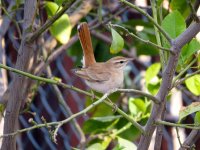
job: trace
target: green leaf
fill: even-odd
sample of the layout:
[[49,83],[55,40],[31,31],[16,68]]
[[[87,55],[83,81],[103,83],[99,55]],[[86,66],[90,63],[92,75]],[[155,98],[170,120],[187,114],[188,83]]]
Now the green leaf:
[[[53,36],[61,43],[63,44],[67,43],[70,37],[72,28],[70,23],[69,18],[67,14],[63,14],[60,18],[56,20],[50,28],[50,31]],[[48,18],[51,18],[54,14],[55,16],[55,13],[59,11],[59,7],[61,9],[63,7],[60,7],[55,3],[53,2],[46,2],[45,7],[46,10],[48,15]]]
[[155,63],[153,64],[149,67],[148,68],[145,74],[145,78],[146,84],[153,83],[154,83],[155,79],[156,78],[158,73],[159,73],[161,66],[161,64],[159,63]]
[[161,26],[162,26],[165,31],[169,34],[171,38],[175,38],[183,32],[186,28],[185,20],[184,19],[181,14],[177,11],[174,11],[172,12],[166,16],[162,22]]
[[136,116],[137,115],[140,113],[144,114],[146,111],[146,107],[145,103],[142,99],[138,98],[130,98],[129,101],[129,106],[128,104],[129,108],[129,109],[132,115]]
[[157,75],[158,75],[159,72],[161,68],[161,64],[159,63],[155,63],[151,65],[146,71],[145,76],[146,86],[149,92],[154,95],[157,93],[160,86],[160,80]]
[[195,121],[195,125],[200,125],[200,111],[199,111],[195,114],[194,123]]
[[117,123],[121,117],[122,116],[119,115],[115,116],[111,116],[99,117],[95,117],[91,118],[88,120],[84,122],[83,129],[85,133],[94,133],[105,130],[109,127],[110,127]]
[[187,0],[172,0],[170,4],[170,7],[173,11],[178,10],[181,14],[185,13],[184,14],[188,12],[189,10],[189,9],[188,5]]
[[[101,103],[103,104],[97,106],[89,111],[92,115],[92,117],[97,117],[106,116],[110,116],[114,114],[114,111],[108,107],[105,103]],[[120,95],[121,94],[117,92],[115,93],[114,93],[108,97],[111,99],[113,103],[116,102]],[[86,106],[92,105],[93,101],[92,102],[91,97],[87,97],[86,102]],[[103,94],[93,91],[94,93],[94,95],[101,97],[102,95]]]
[[123,150],[123,147],[120,147],[120,145],[116,145],[112,150]]
[[109,146],[109,145],[112,140],[113,139],[109,136],[105,136],[103,139],[102,144],[101,144],[104,150],[105,149]]
[[194,39],[187,45],[189,46],[184,46],[184,47],[181,52],[181,60],[184,62],[196,52],[199,50],[200,50],[200,42],[198,40]]
[[112,43],[110,48],[110,52],[113,54],[115,54],[119,52],[123,49],[124,45],[124,41],[120,34],[117,32],[112,28],[111,27],[112,40],[113,38]]
[[91,119],[90,119],[86,121],[85,120],[83,127],[84,134],[85,133],[96,133],[100,131],[104,130],[113,122],[103,122]]
[[137,55],[148,55],[149,57],[149,55],[153,56],[157,56],[158,54],[158,50],[154,47],[150,45],[145,44],[141,42],[137,44],[136,43],[137,51]]
[[1,104],[0,105],[0,114],[3,114],[5,109],[5,105]]
[[163,0],[157,0],[157,5],[160,6],[163,2]]
[[181,109],[179,113],[179,122],[178,120],[179,123],[187,116],[195,112],[200,111],[200,102],[195,102],[193,103],[188,106]]
[[94,143],[96,144],[93,144],[87,148],[85,149],[88,150],[104,150],[103,146],[99,143]]
[[130,141],[127,140],[120,137],[117,137],[119,146],[121,148],[124,150],[137,150],[137,148],[135,144]]
[[157,78],[155,78],[154,83],[151,83],[147,84],[147,88],[149,92],[153,95],[156,95],[159,89],[160,85],[160,80]]
[[54,2],[60,6],[63,5],[61,4],[67,0],[54,0]]
[[185,79],[185,83],[187,87],[194,95],[199,96],[200,94],[200,75],[198,74],[196,75],[195,75],[191,77],[186,80]]

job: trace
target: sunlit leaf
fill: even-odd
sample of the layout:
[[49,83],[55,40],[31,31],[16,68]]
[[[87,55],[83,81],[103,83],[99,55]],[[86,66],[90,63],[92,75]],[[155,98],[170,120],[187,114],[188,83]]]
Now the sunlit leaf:
[[195,125],[200,125],[200,111],[199,111],[195,114],[194,123],[195,121]]
[[195,112],[200,111],[200,102],[195,102],[186,107],[184,107],[180,110],[179,115],[179,122],[178,120],[179,123],[187,116]]
[[200,42],[195,39],[193,39],[189,44],[182,49],[181,54],[181,59],[184,63],[190,56],[191,58],[191,55],[198,51],[199,49],[200,51]]
[[132,142],[127,140],[120,137],[117,137],[119,146],[121,148],[124,150],[137,150],[137,146]]
[[109,145],[112,140],[113,139],[109,136],[107,136],[103,138],[102,144],[101,144],[104,149],[106,149]]
[[154,81],[158,81],[153,83],[154,84],[151,83],[147,84],[147,88],[149,92],[153,95],[156,95],[159,89],[160,85],[160,80],[158,80],[157,76]]
[[200,94],[200,75],[198,74],[196,75],[195,75],[189,78],[185,81],[185,83],[187,87],[194,95],[199,96]]
[[161,66],[161,64],[159,63],[155,63],[153,64],[149,67],[148,68],[145,74],[145,78],[146,84],[156,82],[154,81],[157,76],[158,72],[159,73]]
[[112,43],[110,48],[110,52],[113,54],[115,54],[119,52],[123,49],[124,45],[124,41],[120,34],[117,32],[112,28],[111,29],[112,39]]
[[139,98],[130,98],[129,101],[129,109],[131,113],[131,114],[136,115],[139,113],[140,113],[144,114],[146,110],[146,106],[143,100]]
[[85,149],[88,150],[104,150],[103,146],[99,143],[95,143],[91,145],[87,148]]
[[186,28],[185,20],[184,19],[181,14],[177,11],[174,11],[172,12],[166,16],[162,22],[162,25],[161,25],[165,31],[169,34],[171,38],[175,38],[183,32]]
[[[56,20],[50,28],[50,31],[53,36],[61,43],[63,44],[67,43],[69,39],[71,34],[71,30],[72,28],[70,23],[69,18],[67,14],[63,14],[60,18]],[[45,4],[45,8],[47,12],[48,16],[48,18],[51,18],[54,14],[55,16],[55,13],[59,11],[59,7],[56,3],[52,2],[46,2]],[[62,8],[61,6],[60,9]]]

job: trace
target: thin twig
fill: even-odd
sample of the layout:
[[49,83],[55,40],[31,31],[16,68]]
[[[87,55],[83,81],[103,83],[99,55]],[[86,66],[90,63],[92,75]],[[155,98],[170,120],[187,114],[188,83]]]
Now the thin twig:
[[114,138],[118,135],[130,128],[132,124],[130,122],[125,125],[120,129],[110,135],[113,139]]
[[198,70],[194,72],[181,79],[177,80],[173,85],[173,87],[177,87],[175,86],[179,85],[189,78],[195,75],[200,73],[200,70]]
[[64,7],[55,15],[52,17],[42,26],[36,31],[28,38],[27,37],[27,42],[32,42],[36,39],[46,30],[60,17],[62,16],[69,7],[75,0],[69,0],[69,1],[65,3]]
[[[68,88],[84,94],[88,95],[87,92],[84,91],[74,87],[61,82],[55,79],[52,79],[36,76],[29,73],[18,70],[11,67],[5,66],[7,65],[0,64],[0,68],[2,68],[18,74],[31,78],[31,79],[47,83],[54,84],[64,87],[64,88]],[[132,89],[119,89],[116,91],[123,92],[131,92],[137,94],[142,95],[150,99],[154,102],[158,104],[159,102],[159,100],[152,95],[149,94],[138,90]]]
[[83,110],[77,113],[72,115],[66,119],[62,120],[63,121],[54,122],[39,124],[37,124],[31,127],[15,131],[15,132],[7,134],[1,135],[0,138],[11,136],[13,136],[17,134],[33,130],[33,129],[52,126],[57,126],[57,128],[61,127],[64,124],[81,115],[83,115],[96,106],[102,102],[108,97],[110,93],[105,93],[99,100],[95,102],[91,105],[90,105]]
[[167,65],[164,70],[162,76],[162,82],[160,86],[159,90],[156,96],[157,98],[161,100],[161,101],[160,105],[153,105],[153,106],[150,117],[147,122],[146,126],[145,127],[145,134],[141,136],[140,141],[138,145],[138,148],[139,150],[148,149],[153,134],[155,130],[156,126],[153,125],[156,120],[160,118],[160,114],[165,110],[165,106],[166,98],[170,90],[172,81],[173,80],[173,76],[176,70],[176,67],[178,63],[178,59],[180,54],[181,48],[193,38],[200,30],[200,23],[196,23],[196,22],[191,25],[181,34],[175,39],[173,40],[171,50],[175,51],[175,55],[170,55],[168,60]]
[[187,0],[189,6],[191,11],[191,15],[192,19],[196,21],[197,22],[199,22],[199,19],[196,13],[196,11],[193,6],[191,0]]
[[[60,90],[57,85],[53,84],[52,86],[54,91],[55,92],[59,102],[63,107],[67,113],[68,115],[69,116],[73,115],[73,114],[70,108],[65,101],[63,96]],[[75,129],[76,129],[76,132],[78,132],[77,136],[80,137],[80,143],[83,144],[85,143],[86,139],[85,135],[84,135],[83,131],[77,121],[75,117],[73,120],[72,118],[72,124]],[[52,76],[52,72],[50,66],[48,66],[47,71],[47,73],[49,77]],[[54,134],[58,133],[55,130]]]
[[170,37],[167,32],[165,32],[159,24],[147,13],[137,6],[125,0],[118,0],[121,1],[123,3],[136,10],[148,18],[158,29],[164,36],[168,41],[171,45],[172,42],[172,39]]
[[4,12],[9,19],[15,24],[17,31],[19,35],[20,40],[22,38],[22,34],[18,23],[14,18],[13,20],[14,14],[13,12],[10,16],[9,12],[7,12],[7,10],[3,7],[1,7]]
[[183,92],[181,93],[185,94],[182,96],[186,96],[192,101],[200,102],[200,97],[196,96],[187,89],[186,88],[186,87],[181,85],[177,85],[176,88],[181,91]]
[[145,43],[155,47],[159,49],[160,50],[166,51],[171,53],[174,54],[173,51],[169,50],[171,49],[165,48],[154,43],[149,41],[150,40],[145,40],[139,37],[133,33],[129,31],[129,30],[122,26],[114,24],[110,24],[111,26],[119,28],[123,30],[131,36]]
[[154,103],[159,104],[160,102],[157,98],[150,94],[140,91],[133,89],[119,89],[116,91],[123,92],[131,92],[137,94],[142,95],[152,100]]
[[188,65],[175,77],[172,82],[172,87],[176,86],[175,85],[175,84],[180,77],[193,65],[197,60],[197,58],[196,58],[192,60],[189,65]]
[[[158,12],[157,14],[158,10],[157,12],[156,0],[150,0],[152,9],[153,17],[156,23],[158,23]],[[160,59],[162,67],[162,69],[163,71],[166,65],[167,59],[165,56],[167,55],[163,52],[165,51],[159,51]],[[156,39],[158,46],[162,46],[161,42],[161,38],[158,28],[156,28],[155,24],[154,27]]]
[[[186,25],[189,26],[193,20],[194,18],[193,19],[193,14],[191,11],[190,14],[187,18],[186,21]],[[195,11],[195,15],[197,10],[198,10],[200,3],[200,1],[198,0],[197,0],[194,2],[194,6],[193,7]]]
[[177,135],[177,138],[180,145],[181,148],[182,146],[182,144],[180,138],[178,127],[175,127]]
[[168,122],[166,121],[158,120],[154,123],[158,125],[160,124],[168,126],[177,127],[191,129],[198,129],[199,131],[200,127],[200,126],[190,125],[180,124]]
[[200,135],[199,132],[199,130],[192,130],[188,136],[185,140],[182,145],[183,146],[178,149],[181,150],[185,150],[186,148],[191,149],[191,148],[193,145],[198,139]]
[[[0,68],[4,68],[5,69],[21,75],[31,78],[31,79],[47,83],[54,84],[61,86],[64,88],[67,88],[78,92],[86,95],[92,97],[94,97],[94,95],[88,92],[82,90],[73,86],[71,86],[67,84],[63,83],[58,80],[46,78],[41,77],[33,75],[29,73],[18,70],[7,66],[2,64],[0,64]],[[108,102],[106,100],[105,103],[109,106],[113,108],[114,107],[116,111],[120,114],[125,118],[131,122],[138,130],[140,130],[141,133],[145,133],[143,131],[143,127],[140,125],[124,112],[121,109],[117,108]],[[133,92],[147,97],[150,94],[148,94],[140,91],[134,90],[130,91]],[[149,97],[147,98],[150,98],[151,100],[152,96],[151,96]],[[125,90],[123,89],[118,89],[121,90]],[[113,92],[119,91],[117,90]],[[97,97],[95,96],[95,98],[99,98]],[[155,98],[154,99],[155,101]]]

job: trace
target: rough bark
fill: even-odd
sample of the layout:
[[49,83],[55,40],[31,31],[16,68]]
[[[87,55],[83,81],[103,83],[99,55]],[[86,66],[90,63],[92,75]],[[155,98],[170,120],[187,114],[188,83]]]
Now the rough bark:
[[[26,39],[29,34],[31,33],[32,27],[32,22],[33,24],[35,13],[37,0],[26,0],[24,6],[24,17],[23,32],[21,44],[18,54],[17,60],[15,68],[26,72],[30,72],[31,69],[34,62],[34,57],[37,52],[34,47],[34,43],[26,43]],[[4,134],[12,133],[12,132],[16,131],[16,127],[17,127],[19,113],[22,101],[23,101],[26,96],[28,92],[27,81],[30,80],[22,76],[15,74],[14,77],[12,84],[10,88],[10,93],[8,97],[8,101],[6,109],[5,121],[4,126]],[[10,137],[5,137],[3,140],[1,149],[4,150],[15,150],[16,148],[16,136],[8,136]]]
[[154,105],[152,111],[151,115],[149,119],[145,128],[145,135],[142,136],[139,143],[138,148],[138,150],[147,150],[149,146],[151,139],[153,133],[156,127],[154,124],[155,121],[161,117],[160,114],[164,111],[165,105],[165,99],[168,94],[171,87],[173,76],[175,72],[181,48],[193,38],[194,38],[196,34],[200,31],[200,23],[194,23],[185,30],[187,31],[184,32],[179,36],[175,39],[173,40],[171,50],[176,54],[171,54],[168,60],[167,66],[166,67],[163,73],[162,77],[162,83],[158,93],[156,96],[161,102],[161,104],[159,105]]
[[178,149],[181,150],[190,149],[190,148],[197,140],[200,136],[200,131],[198,130],[192,130],[191,132],[182,145],[183,146]]

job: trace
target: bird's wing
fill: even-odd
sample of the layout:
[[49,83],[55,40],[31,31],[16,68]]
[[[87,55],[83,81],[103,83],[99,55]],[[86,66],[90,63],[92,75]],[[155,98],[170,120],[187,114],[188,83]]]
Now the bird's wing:
[[92,68],[92,70],[89,66],[89,68],[83,68],[79,70],[77,70],[76,69],[75,74],[80,77],[89,81],[92,81],[101,82],[109,80],[109,79],[111,75],[112,74],[103,70],[99,70],[97,67],[96,69]]

